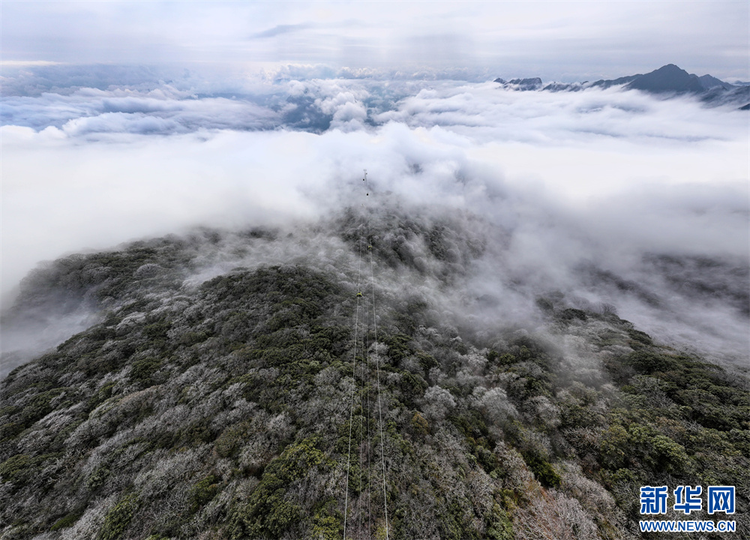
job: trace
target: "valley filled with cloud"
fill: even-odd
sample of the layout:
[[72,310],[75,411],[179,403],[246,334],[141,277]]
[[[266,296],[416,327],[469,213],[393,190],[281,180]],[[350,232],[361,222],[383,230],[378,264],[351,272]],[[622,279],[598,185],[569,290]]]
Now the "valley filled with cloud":
[[[42,67],[34,74],[22,69],[6,83],[17,92],[3,97],[4,182],[3,187],[3,289],[7,299],[35,264],[74,251],[111,248],[122,242],[204,226],[234,229],[257,226],[295,227],[361,204],[361,187],[356,182],[366,167],[374,190],[432,214],[466,212],[497,229],[486,238],[503,264],[491,259],[472,270],[477,288],[500,290],[515,282],[532,303],[535,295],[555,290],[573,294],[578,302],[615,305],[623,316],[665,337],[702,350],[742,356],[747,352],[746,320],[748,236],[747,129],[745,113],[730,105],[709,107],[691,96],[664,97],[618,87],[567,92],[509,90],[496,83],[447,80],[385,80],[378,78],[291,78],[287,69],[257,77],[210,81],[193,74],[165,82],[130,71],[126,83],[103,88],[55,86],[54,75],[67,84],[72,76],[64,69]],[[618,280],[638,285],[659,301],[650,303],[626,293]],[[734,279],[719,296],[694,284]],[[34,89],[34,80],[46,80],[48,91],[23,93],[21,82]],[[609,280],[592,279],[590,268],[616,277]],[[195,78],[204,82],[200,94],[189,86]],[[686,308],[699,300],[699,314]],[[662,256],[682,262],[661,264]]]

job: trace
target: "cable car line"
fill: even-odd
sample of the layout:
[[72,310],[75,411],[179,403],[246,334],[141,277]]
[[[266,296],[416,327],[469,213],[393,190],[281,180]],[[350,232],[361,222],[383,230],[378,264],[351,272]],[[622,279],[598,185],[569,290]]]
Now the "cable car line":
[[[358,449],[359,483],[356,512],[357,537],[362,537],[363,523],[363,505],[367,510],[366,536],[372,538],[373,529],[372,518],[372,439],[373,433],[370,429],[373,413],[370,397],[371,390],[370,377],[371,370],[370,349],[374,352],[376,377],[375,382],[377,397],[376,401],[380,444],[380,454],[382,481],[383,508],[385,524],[385,539],[389,540],[390,528],[388,516],[386,474],[380,368],[380,356],[378,350],[378,338],[373,248],[370,230],[370,217],[365,208],[367,214],[364,235],[370,238],[362,238],[361,233],[357,243],[358,262],[357,264],[356,303],[354,326],[354,355],[352,367],[353,384],[350,396],[349,430],[347,458],[343,537],[346,540],[351,525],[349,518],[349,481],[351,474],[351,460],[353,431],[355,405],[357,405],[357,396],[362,419],[358,426],[359,440]],[[370,322],[367,313],[366,299],[362,287],[362,263],[363,239],[369,255],[371,300],[370,311],[372,318],[372,340],[370,344],[369,334]],[[357,367],[362,372],[360,377],[364,396],[357,389]],[[363,180],[367,198],[371,194],[367,182],[367,172],[365,168]],[[363,315],[365,327],[360,338],[360,307],[364,310]],[[367,471],[367,493],[363,496],[364,471]],[[358,360],[358,353],[361,342],[363,358]]]

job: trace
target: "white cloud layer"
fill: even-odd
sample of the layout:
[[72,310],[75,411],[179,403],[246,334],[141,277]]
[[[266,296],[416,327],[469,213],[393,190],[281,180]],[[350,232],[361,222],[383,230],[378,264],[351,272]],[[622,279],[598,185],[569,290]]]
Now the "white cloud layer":
[[[747,314],[735,303],[748,295],[747,271],[749,254],[748,131],[746,114],[729,107],[705,108],[690,99],[658,99],[633,91],[591,89],[575,93],[512,92],[490,83],[316,79],[283,81],[247,82],[243,94],[209,97],[165,83],[142,87],[73,88],[63,91],[3,98],[2,152],[2,290],[7,294],[37,262],[88,248],[103,249],[131,239],[169,233],[200,225],[233,228],[250,225],[285,225],[327,218],[355,202],[351,187],[366,167],[376,190],[416,207],[450,208],[473,214],[500,231],[485,259],[478,262],[465,286],[475,297],[533,296],[561,290],[576,305],[615,304],[621,315],[662,336],[673,336],[718,351],[747,355]],[[696,293],[687,286],[705,277],[702,272],[725,284],[723,295]],[[666,255],[693,262],[677,271]],[[714,261],[713,270],[701,270],[700,260]]]

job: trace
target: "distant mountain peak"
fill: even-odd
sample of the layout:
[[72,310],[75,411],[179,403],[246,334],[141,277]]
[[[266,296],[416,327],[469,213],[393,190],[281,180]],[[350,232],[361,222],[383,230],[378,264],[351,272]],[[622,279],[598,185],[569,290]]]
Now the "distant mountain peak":
[[[577,91],[594,87],[603,89],[618,86],[626,90],[637,90],[653,94],[666,95],[692,95],[699,96],[702,102],[717,105],[731,103],[747,103],[750,98],[750,86],[732,85],[708,74],[701,76],[689,73],[675,64],[670,63],[648,73],[625,76],[610,80],[603,79],[590,83],[568,83],[552,82],[544,84],[540,78],[529,78],[505,80],[497,77],[494,82],[501,84],[506,89],[520,91],[539,90],[556,92],[567,91]],[[745,106],[741,110],[748,110]]]
[[503,85],[504,87],[516,90],[526,91],[533,90],[538,90],[542,88],[542,79],[538,77],[534,77],[532,78],[516,78],[506,81],[501,78],[495,79],[495,82]]
[[692,92],[699,93],[705,90],[699,78],[695,74],[690,74],[686,71],[673,64],[668,64],[658,69],[646,74],[637,77],[627,85],[628,88],[641,90],[653,93],[673,92],[677,93]]
[[663,66],[650,73],[662,72],[669,73],[688,73],[678,66],[670,63]]
[[707,90],[718,87],[728,90],[732,88],[732,85],[710,75],[707,74],[700,77],[699,78],[704,88]]

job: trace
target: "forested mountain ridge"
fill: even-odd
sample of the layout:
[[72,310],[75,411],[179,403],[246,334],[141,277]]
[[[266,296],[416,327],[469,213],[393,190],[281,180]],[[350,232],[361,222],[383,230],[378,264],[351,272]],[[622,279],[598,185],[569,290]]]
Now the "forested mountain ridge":
[[[100,321],[0,381],[0,539],[143,538],[342,538],[346,513],[348,538],[388,538],[638,538],[639,488],[644,485],[734,485],[737,491],[736,532],[720,538],[742,538],[750,535],[747,492],[750,486],[750,394],[746,378],[656,342],[609,309],[579,309],[558,294],[536,298],[539,324],[510,326],[446,317],[437,303],[489,246],[451,220],[438,224],[400,214],[376,222],[351,211],[334,222],[338,235],[285,264],[272,264],[295,240],[279,231],[256,229],[230,235],[214,230],[135,243],[118,250],[63,258],[27,278],[11,318],[56,307],[65,312],[91,308]],[[417,279],[436,295],[406,294],[389,285]],[[228,252],[257,262],[233,268]],[[689,519],[716,519],[702,510]],[[382,403],[382,432],[377,402]]]

